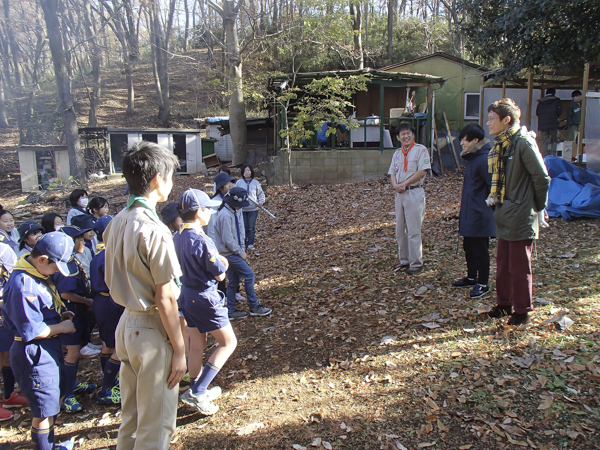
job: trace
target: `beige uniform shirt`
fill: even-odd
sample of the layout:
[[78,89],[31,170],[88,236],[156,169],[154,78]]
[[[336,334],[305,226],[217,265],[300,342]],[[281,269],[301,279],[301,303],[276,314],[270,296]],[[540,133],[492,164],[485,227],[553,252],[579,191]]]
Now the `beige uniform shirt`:
[[[404,170],[404,156],[401,149],[397,149],[394,154],[391,163],[388,174],[392,176],[396,176],[397,183],[401,183],[414,175],[417,171],[424,170],[430,170],[431,168],[429,155],[426,147],[420,144],[415,143],[408,153],[407,158],[407,171]],[[420,186],[423,184],[424,178],[422,178],[411,186]]]
[[170,230],[149,210],[141,206],[135,205],[130,208],[123,209],[110,223],[104,233],[106,251],[105,281],[115,302],[127,308],[138,311],[144,311],[154,306],[154,298],[156,291],[156,285],[164,284],[181,276],[182,274],[175,250]]

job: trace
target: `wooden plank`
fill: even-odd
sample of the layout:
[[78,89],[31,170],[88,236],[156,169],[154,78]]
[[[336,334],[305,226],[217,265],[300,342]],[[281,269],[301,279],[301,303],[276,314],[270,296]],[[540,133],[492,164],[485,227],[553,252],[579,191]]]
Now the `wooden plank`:
[[443,161],[442,157],[441,150],[438,139],[437,126],[436,127],[435,117],[433,117],[432,120],[432,124],[434,135],[435,143],[437,150],[438,157],[440,165],[441,175],[444,176],[444,172]]
[[460,167],[460,164],[458,158],[454,144],[454,140],[452,136],[450,126],[449,128],[449,123],[447,119],[447,116],[445,112],[442,113],[445,123],[445,127],[446,125],[448,139],[451,146],[452,152],[453,157],[456,164],[457,171]]
[[586,107],[587,103],[586,98],[589,85],[589,74],[590,64],[586,62],[583,77],[583,92],[581,106],[581,118],[579,138],[577,152],[577,162],[580,163],[582,162],[583,148],[583,142],[585,129],[586,115]]
[[529,131],[531,129],[532,111],[532,106],[533,84],[533,72],[530,70],[528,75],[527,94],[526,120],[526,126]]

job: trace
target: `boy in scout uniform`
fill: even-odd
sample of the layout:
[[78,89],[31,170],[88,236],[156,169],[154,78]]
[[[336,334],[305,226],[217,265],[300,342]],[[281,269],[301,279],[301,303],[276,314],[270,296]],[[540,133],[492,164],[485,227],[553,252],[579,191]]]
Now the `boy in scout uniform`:
[[391,182],[395,192],[396,236],[398,247],[400,264],[402,268],[406,268],[406,274],[413,275],[422,270],[423,266],[421,234],[421,228],[425,213],[425,197],[422,185],[427,171],[431,169],[427,148],[422,145],[415,143],[415,130],[409,122],[401,122],[398,131],[398,137],[402,148],[395,150],[388,173],[391,177]]
[[22,257],[14,267],[8,282],[4,287],[2,312],[5,326],[14,333],[14,342],[10,350],[11,364],[22,391],[29,403],[31,410],[31,439],[35,450],[70,449],[74,446],[71,441],[59,445],[54,445],[54,416],[60,412],[60,368],[63,356],[58,335],[73,333],[75,329],[72,321],[73,313],[67,311],[50,277],[59,270],[65,276],[69,275],[68,263],[73,257],[74,242],[70,237],[60,232],[53,232],[43,235],[30,254]]
[[166,149],[154,143],[142,141],[137,143],[124,154],[122,169],[130,190],[127,206],[113,219],[104,232],[105,248],[105,280],[114,301],[125,308],[116,330],[116,353],[121,362],[120,381],[122,420],[118,435],[117,448],[121,450],[137,449],[167,450],[175,429],[178,398],[178,385],[186,372],[185,349],[178,314],[177,300],[178,294],[174,292],[174,280],[182,275],[175,251],[171,233],[158,216],[155,209],[157,203],[166,201],[173,185],[172,176],[178,165],[178,159]]

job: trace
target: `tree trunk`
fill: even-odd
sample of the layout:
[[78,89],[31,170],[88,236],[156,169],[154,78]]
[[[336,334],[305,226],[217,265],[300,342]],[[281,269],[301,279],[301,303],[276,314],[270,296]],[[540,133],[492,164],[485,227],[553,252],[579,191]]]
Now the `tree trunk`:
[[86,182],[84,164],[79,141],[78,130],[73,103],[73,99],[70,88],[70,81],[68,77],[67,66],[60,30],[57,8],[57,0],[39,0],[43,10],[46,24],[48,41],[52,56],[62,117],[65,129],[65,134],[68,150],[71,176],[78,181],[82,187],[86,187]]
[[88,119],[88,127],[97,127],[97,112],[99,101],[101,86],[101,76],[100,72],[101,52],[98,42],[98,38],[95,33],[91,18],[90,0],[83,0],[83,15],[85,27],[86,38],[88,42],[88,47],[91,51],[92,74],[93,78],[92,85],[92,90],[90,94],[90,105]]
[[12,28],[12,22],[10,16],[10,9],[9,0],[3,0],[3,6],[5,18],[5,23],[6,37],[7,37],[13,62],[14,70],[15,83],[17,87],[22,87],[23,85],[20,63],[19,64],[20,49],[15,37],[14,32]]
[[3,75],[0,69],[0,128],[7,128],[9,125],[7,117],[5,99],[4,88]]
[[352,22],[354,42],[354,55],[355,69],[364,69],[364,58],[361,33],[362,29],[362,13],[361,9],[362,5],[362,1],[350,0],[349,7],[350,5],[350,14],[352,18]]
[[188,8],[188,2],[187,0],[183,0],[185,13],[185,25],[183,43],[183,51],[186,52],[188,51],[189,28],[190,16],[190,14]]
[[396,8],[396,4],[397,0],[388,0],[388,5],[387,28],[387,58],[391,61],[393,53],[393,33],[395,20]]

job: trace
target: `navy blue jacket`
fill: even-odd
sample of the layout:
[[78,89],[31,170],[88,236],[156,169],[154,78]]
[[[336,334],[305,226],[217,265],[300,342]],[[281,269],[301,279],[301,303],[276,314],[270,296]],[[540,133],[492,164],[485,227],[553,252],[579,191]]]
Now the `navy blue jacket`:
[[538,104],[536,108],[536,113],[538,120],[538,131],[558,130],[559,126],[559,118],[562,113],[562,105],[561,100],[557,97],[551,95],[538,99]]
[[488,154],[492,146],[490,142],[484,142],[482,147],[474,152],[462,155],[465,162],[465,170],[460,213],[459,232],[460,236],[473,237],[495,237],[495,223],[493,217],[493,209],[485,204],[485,201],[489,195],[492,177],[488,170]]

